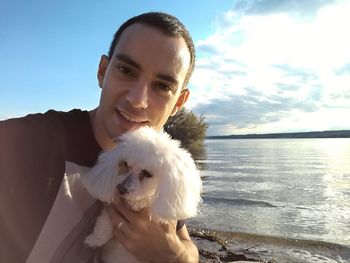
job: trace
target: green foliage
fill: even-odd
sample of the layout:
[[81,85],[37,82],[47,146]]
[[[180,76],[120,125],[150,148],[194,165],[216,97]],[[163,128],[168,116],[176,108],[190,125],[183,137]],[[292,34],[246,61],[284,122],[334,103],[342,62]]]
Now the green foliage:
[[174,116],[169,118],[167,122],[164,126],[164,130],[169,133],[172,138],[180,141],[182,146],[189,151],[194,159],[201,159],[205,157],[204,141],[206,137],[206,133],[208,126],[205,122],[203,116],[196,116],[192,111],[188,111],[183,108]]

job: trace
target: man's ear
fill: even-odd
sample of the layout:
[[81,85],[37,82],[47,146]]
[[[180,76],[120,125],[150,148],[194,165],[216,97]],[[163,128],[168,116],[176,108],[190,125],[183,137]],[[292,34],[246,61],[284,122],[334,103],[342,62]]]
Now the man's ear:
[[105,75],[109,62],[109,58],[105,55],[102,55],[100,61],[98,69],[97,76],[100,89],[101,88],[102,88]]
[[173,116],[181,109],[188,99],[190,94],[190,91],[187,89],[183,89],[170,115],[171,116]]

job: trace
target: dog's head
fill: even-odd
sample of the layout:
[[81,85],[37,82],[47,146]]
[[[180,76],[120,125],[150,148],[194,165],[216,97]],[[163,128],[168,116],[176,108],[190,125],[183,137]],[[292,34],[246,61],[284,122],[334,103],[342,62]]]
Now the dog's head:
[[85,186],[94,197],[106,202],[113,202],[116,194],[121,197],[129,203],[138,202],[137,208],[141,208],[145,205],[149,204],[152,212],[165,219],[180,219],[191,217],[196,215],[198,205],[200,201],[201,183],[199,173],[193,160],[188,152],[180,147],[178,141],[173,140],[164,132],[159,133],[148,127],[143,127],[137,130],[123,134],[118,140],[117,146],[112,150],[103,153],[99,158],[97,165],[86,175]]

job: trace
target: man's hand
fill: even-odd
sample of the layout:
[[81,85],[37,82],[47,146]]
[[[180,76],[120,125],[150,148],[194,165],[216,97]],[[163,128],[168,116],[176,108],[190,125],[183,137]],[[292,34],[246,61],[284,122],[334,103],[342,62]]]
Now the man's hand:
[[[186,240],[186,246],[180,239],[176,233],[176,222],[164,223],[157,223],[151,220],[149,209],[144,209],[138,212],[133,211],[129,209],[120,201],[118,204],[108,207],[108,212],[114,227],[114,236],[127,250],[142,262],[175,262],[198,262],[198,251],[190,239]],[[195,252],[197,259],[192,260],[188,259],[190,254]],[[187,247],[189,241],[192,245],[189,252]],[[192,250],[194,246],[195,251]]]

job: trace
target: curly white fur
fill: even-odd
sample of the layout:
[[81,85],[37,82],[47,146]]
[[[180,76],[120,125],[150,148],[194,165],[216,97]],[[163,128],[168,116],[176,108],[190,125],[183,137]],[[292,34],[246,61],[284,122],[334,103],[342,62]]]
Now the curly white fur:
[[[148,206],[151,212],[152,220],[164,221],[190,218],[197,214],[198,206],[201,201],[200,195],[202,186],[199,172],[190,154],[185,150],[181,148],[179,142],[170,138],[164,131],[159,133],[149,127],[143,127],[137,130],[123,134],[119,139],[116,148],[101,154],[96,165],[86,174],[82,178],[83,184],[93,197],[107,203],[114,203],[120,196],[134,211]],[[128,255],[127,251],[113,239],[113,227],[105,210],[97,220],[94,231],[84,240],[88,245],[93,247],[106,245],[104,260],[108,262],[138,262],[132,255]]]

